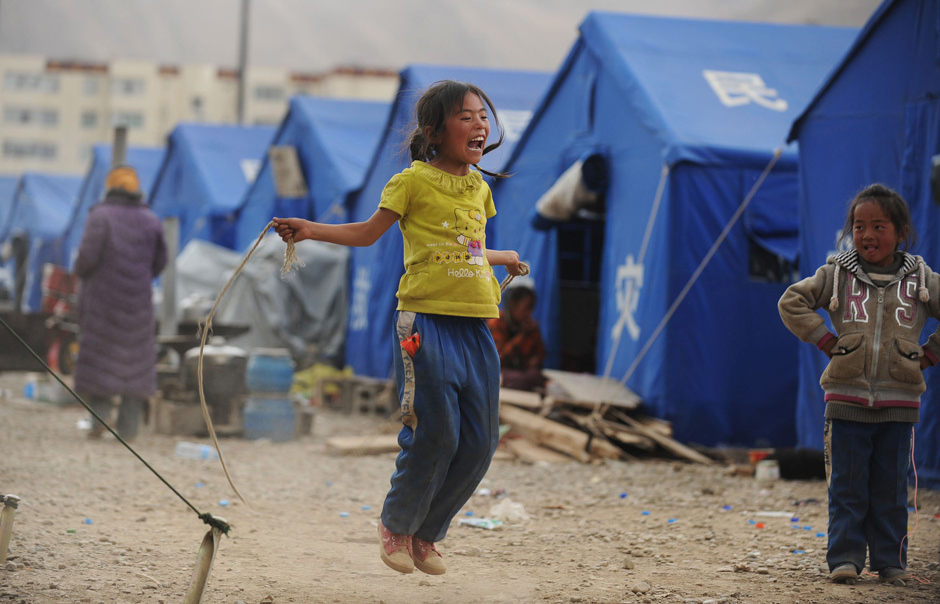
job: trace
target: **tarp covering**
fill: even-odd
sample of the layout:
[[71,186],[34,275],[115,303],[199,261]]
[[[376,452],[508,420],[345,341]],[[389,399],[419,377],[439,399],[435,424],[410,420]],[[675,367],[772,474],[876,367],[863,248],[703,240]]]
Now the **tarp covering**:
[[[641,396],[649,412],[672,422],[677,439],[708,445],[793,445],[797,371],[790,360],[798,345],[780,322],[775,303],[787,285],[754,274],[750,260],[761,250],[792,261],[796,254],[796,149],[787,149],[661,332],[657,329],[784,140],[789,126],[851,43],[856,33],[849,29],[678,19],[594,12],[581,24],[579,36],[506,168],[515,176],[498,183],[493,192],[501,218],[496,221],[496,247],[516,249],[530,263],[539,299],[535,310],[550,351],[549,364],[565,368],[559,344],[567,325],[580,320],[596,337],[595,372],[618,380],[631,373],[627,385]],[[563,263],[571,262],[571,250],[562,247],[563,231],[530,228],[533,205],[573,163],[589,154],[601,154],[608,160],[608,184],[600,226],[595,226],[594,255],[587,258],[582,286],[595,288],[599,313],[595,320],[590,309],[570,303],[564,316],[562,290],[581,294],[563,283]]]
[[[497,115],[505,131],[503,146],[484,157],[480,166],[491,171],[501,169],[530,118],[532,110],[549,82],[549,74],[532,72],[421,65],[412,65],[401,72],[401,83],[391,110],[389,122],[369,167],[364,185],[351,199],[349,219],[353,221],[365,220],[377,210],[381,193],[388,180],[410,164],[410,158],[401,147],[413,121],[414,105],[422,92],[435,82],[446,79],[465,81],[478,86],[493,101]],[[347,336],[346,362],[359,374],[388,379],[392,371],[393,314],[397,304],[396,293],[403,270],[403,251],[400,230],[394,225],[372,246],[353,249],[350,276],[351,303]],[[494,142],[498,135],[493,127],[488,143]],[[504,271],[496,276],[502,279]]]
[[36,312],[40,310],[42,297],[42,266],[46,263],[62,263],[56,246],[51,244],[60,240],[68,224],[82,179],[78,176],[26,172],[19,179],[9,215],[0,228],[0,241],[7,241],[19,232],[25,233],[29,241],[29,252],[26,268],[27,272],[22,307],[23,312]]
[[[255,348],[287,348],[296,360],[307,363],[315,361],[342,364],[347,302],[347,283],[348,248],[318,242],[307,242],[297,247],[298,256],[306,266],[293,271],[282,279],[280,272],[284,257],[284,243],[273,233],[264,237],[220,303],[213,320],[213,324],[250,325],[249,333],[226,339],[228,343],[250,351]],[[227,248],[194,238],[181,252],[176,261],[179,319],[191,304],[199,310],[198,319],[204,318],[226,283],[242,261],[243,255]]]
[[[160,218],[177,217],[180,223],[180,249],[195,237],[231,248],[234,244],[235,228],[234,213],[241,204],[245,192],[256,176],[267,148],[275,133],[275,127],[199,124],[180,124],[170,134],[164,162],[161,167],[150,195],[150,205]],[[259,233],[264,224],[258,226]]]
[[[60,264],[70,269],[72,268],[90,208],[104,198],[106,178],[111,169],[112,155],[112,147],[108,144],[100,144],[93,147],[91,165],[82,182],[75,208],[63,237]],[[164,148],[139,147],[133,146],[126,149],[124,164],[133,167],[137,173],[140,186],[146,200],[153,185],[165,155]]]
[[[940,46],[936,30],[940,17],[940,4],[932,0],[892,0],[884,2],[870,19],[843,60],[802,115],[794,122],[790,137],[800,142],[800,233],[801,277],[811,275],[834,250],[836,233],[843,225],[847,203],[864,186],[878,181],[900,192],[910,206],[912,220],[920,241],[911,251],[922,256],[934,270],[940,270],[940,206],[931,199],[930,182],[932,158],[940,154]],[[801,446],[821,449],[824,404],[819,379],[827,363],[826,357],[811,345],[799,347],[798,441]],[[940,370],[925,370],[928,388],[922,397],[921,418],[915,433],[915,461],[922,484],[940,486]],[[921,337],[922,343],[938,324],[930,320]]]
[[235,249],[244,250],[254,243],[262,227],[274,217],[298,217],[325,222],[345,222],[347,218],[346,205],[347,195],[361,186],[367,168],[388,118],[391,103],[297,96],[291,99],[289,110],[270,145],[290,145],[295,148],[308,190],[305,197],[287,198],[278,195],[275,186],[273,164],[266,155],[256,181],[251,185],[239,210],[236,226]]

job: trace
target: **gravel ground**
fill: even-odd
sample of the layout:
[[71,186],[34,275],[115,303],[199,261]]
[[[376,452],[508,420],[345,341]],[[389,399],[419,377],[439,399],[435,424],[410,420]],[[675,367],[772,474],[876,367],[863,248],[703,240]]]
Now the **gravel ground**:
[[[283,444],[227,438],[220,443],[234,481],[249,503],[241,503],[227,483],[218,462],[180,459],[173,453],[178,437],[155,434],[146,427],[133,445],[136,451],[198,510],[223,517],[234,526],[219,548],[202,602],[231,604],[334,603],[729,603],[914,602],[939,603],[940,491],[919,490],[917,523],[912,513],[909,564],[919,581],[907,587],[888,586],[867,575],[855,586],[831,585],[825,568],[826,490],[822,481],[778,481],[764,485],[719,466],[709,468],[671,460],[531,465],[498,459],[439,547],[449,568],[445,576],[401,575],[385,567],[378,555],[376,524],[395,456],[339,457],[328,454],[323,441],[331,435],[388,433],[396,427],[381,418],[319,413],[311,435]],[[20,496],[7,563],[0,570],[0,603],[166,603],[183,601],[206,528],[198,516],[113,437],[91,442],[80,425],[87,416],[83,408],[35,402],[23,396],[24,373],[0,374],[0,492]],[[495,531],[461,525],[458,521],[493,517],[493,507],[511,508],[520,506],[527,517],[511,520]]]

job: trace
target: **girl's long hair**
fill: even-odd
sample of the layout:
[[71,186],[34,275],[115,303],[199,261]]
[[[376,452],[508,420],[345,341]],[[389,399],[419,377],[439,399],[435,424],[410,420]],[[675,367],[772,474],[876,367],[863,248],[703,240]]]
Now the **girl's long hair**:
[[[498,140],[483,149],[484,155],[499,147],[504,139],[504,134],[492,102],[480,88],[472,84],[451,80],[443,80],[435,83],[428,88],[417,102],[415,109],[414,124],[410,135],[405,141],[412,160],[429,162],[437,156],[436,145],[425,136],[425,128],[430,127],[432,138],[436,139],[443,135],[447,118],[453,113],[455,105],[462,110],[464,99],[467,93],[473,93],[480,97],[487,105],[491,120],[499,134]],[[489,172],[474,164],[474,167],[482,173],[497,178],[504,178],[508,174]]]

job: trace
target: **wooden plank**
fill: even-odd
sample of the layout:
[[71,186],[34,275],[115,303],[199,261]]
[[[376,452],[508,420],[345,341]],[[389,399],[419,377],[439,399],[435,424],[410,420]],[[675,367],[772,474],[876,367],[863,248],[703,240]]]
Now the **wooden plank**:
[[614,440],[622,444],[648,451],[652,451],[656,446],[653,440],[641,434],[634,429],[617,423],[604,420],[603,427],[605,435]]
[[570,457],[554,451],[548,448],[534,443],[524,438],[509,438],[503,440],[503,445],[521,461],[532,464],[541,462],[554,463],[565,462],[572,461]]
[[707,465],[712,465],[716,462],[695,450],[669,437],[662,435],[656,430],[648,427],[628,415],[617,410],[611,410],[611,413],[619,420],[627,424],[635,429],[640,433],[648,437],[665,449],[690,461]]
[[589,439],[587,434],[515,407],[509,405],[500,408],[500,418],[511,426],[513,432],[535,443],[566,454],[582,462],[590,462],[590,455],[586,450]]
[[542,398],[540,394],[534,392],[505,388],[500,387],[500,404],[505,403],[512,404],[516,406],[531,409],[540,409],[542,406]]
[[[546,369],[542,373],[550,380],[549,393],[558,398],[574,404],[592,406],[605,403],[623,409],[636,409],[642,402],[638,395],[614,379],[605,379],[591,374],[577,373]],[[557,394],[553,393],[553,387],[562,391]]]
[[326,448],[329,452],[342,455],[372,455],[400,451],[396,434],[387,434],[385,435],[351,436],[339,436],[326,439]]
[[635,418],[646,426],[666,436],[671,437],[673,436],[673,428],[671,422],[650,416],[639,416]]
[[582,462],[586,462],[594,458],[621,459],[621,450],[602,438],[594,438],[582,431],[512,406],[505,406],[500,409],[500,416],[518,434],[536,443],[566,454]]

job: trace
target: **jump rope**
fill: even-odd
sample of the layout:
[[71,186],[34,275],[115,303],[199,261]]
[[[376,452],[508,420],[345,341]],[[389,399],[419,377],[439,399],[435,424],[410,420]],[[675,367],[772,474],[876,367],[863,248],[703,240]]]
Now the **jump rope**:
[[[197,554],[196,567],[183,600],[184,604],[201,604],[213,561],[223,535],[228,535],[232,527],[225,519],[199,510],[153,467],[73,390],[13,328],[0,315],[0,323],[50,375],[148,469],[189,507],[211,529],[205,534]],[[207,318],[200,326],[201,338],[197,370],[199,398],[207,426],[228,483],[242,502],[251,507],[236,487],[228,471],[209,413],[203,389],[203,361],[206,338],[211,329],[212,318],[221,300],[261,241],[265,233],[274,224],[272,220],[259,235],[256,242],[220,293]],[[0,503],[4,503],[3,541],[8,540],[12,526],[12,515],[8,515],[7,510],[15,508],[19,498],[9,495],[0,497]],[[304,265],[297,255],[293,240],[288,239],[281,271],[282,278],[296,265]],[[5,556],[7,546],[4,542],[2,549]]]
[[[202,513],[149,464],[70,387],[59,376],[13,329],[1,316],[0,322],[14,337],[42,366],[54,378],[99,422],[163,483],[197,514],[199,518],[213,529],[211,534],[207,534],[200,552],[200,557],[213,555],[202,553],[207,548],[205,541],[210,540],[212,534],[220,533],[227,535],[232,527],[223,519],[208,513]],[[262,230],[254,244],[220,292],[206,318],[200,325],[199,355],[196,374],[198,383],[199,399],[210,437],[219,455],[219,461],[229,485],[241,501],[250,506],[235,484],[229,472],[210,416],[203,386],[203,359],[207,337],[212,328],[212,320],[221,301],[263,239],[265,234],[274,224],[273,219]],[[918,480],[916,463],[914,459],[914,429],[911,427],[911,466],[914,471],[914,526],[901,540],[898,558],[901,569],[908,570],[903,563],[904,542],[909,541],[916,531],[920,516],[917,501]],[[295,268],[305,266],[298,256],[293,239],[288,239],[281,271],[282,278]],[[504,292],[516,276],[509,274],[500,284],[500,291]],[[529,274],[529,264],[519,262],[520,277]],[[657,329],[640,355],[646,352],[661,329]],[[914,580],[922,584],[930,584],[928,579],[911,575]],[[208,577],[208,570],[199,589],[200,594]],[[632,372],[628,371],[621,383],[626,382]],[[640,359],[636,359],[630,370],[634,369]],[[753,195],[753,189],[741,209]],[[609,375],[610,357],[605,378]],[[668,322],[668,315],[659,327]],[[767,174],[773,162],[762,176]],[[689,282],[694,282],[696,274]],[[714,247],[720,243],[721,237]],[[681,297],[673,307],[681,301]],[[707,264],[707,258],[702,264]]]
[[[903,570],[907,571],[907,567],[903,562],[904,543],[913,536],[917,529],[919,518],[919,509],[917,504],[918,478],[915,459],[914,460],[915,440],[915,431],[913,427],[911,429],[911,452],[910,456],[914,477],[914,493],[913,497],[914,517],[914,525],[906,535],[902,539],[899,548],[899,565]],[[912,574],[912,579],[922,584],[930,584],[929,580],[925,578],[916,576]],[[871,575],[874,573],[866,573]]]

